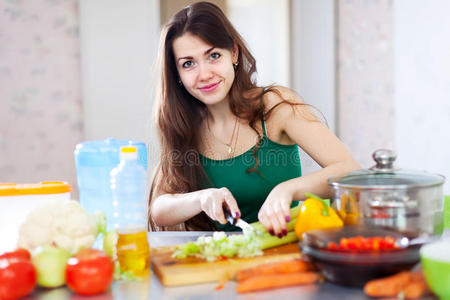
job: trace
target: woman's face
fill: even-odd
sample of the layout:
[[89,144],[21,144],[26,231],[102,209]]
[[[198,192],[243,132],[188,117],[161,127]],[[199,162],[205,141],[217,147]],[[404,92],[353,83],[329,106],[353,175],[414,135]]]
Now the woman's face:
[[173,48],[176,66],[182,83],[188,92],[206,105],[213,105],[220,102],[228,97],[228,93],[232,85],[235,75],[233,66],[233,62],[237,62],[237,50],[230,51],[229,49],[217,48],[206,43],[198,37],[189,33],[185,34],[175,39],[173,43]]

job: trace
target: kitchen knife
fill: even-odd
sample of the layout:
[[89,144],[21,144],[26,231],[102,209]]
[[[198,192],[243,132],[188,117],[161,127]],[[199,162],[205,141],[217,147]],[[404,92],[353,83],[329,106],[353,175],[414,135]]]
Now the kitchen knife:
[[264,235],[248,223],[240,218],[234,218],[231,214],[227,209],[224,209],[225,216],[227,220],[231,225],[236,226],[240,228],[244,231],[244,229],[247,231],[254,231],[257,235],[262,236]]

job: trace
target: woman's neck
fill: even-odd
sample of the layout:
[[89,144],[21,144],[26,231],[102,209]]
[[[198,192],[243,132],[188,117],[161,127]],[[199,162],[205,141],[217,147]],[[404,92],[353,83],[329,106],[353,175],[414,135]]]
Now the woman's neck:
[[221,123],[223,124],[235,119],[235,117],[231,110],[229,106],[229,102],[227,101],[222,101],[219,103],[217,103],[213,105],[208,105],[207,110],[208,108],[208,114],[207,118],[209,118],[210,122],[213,123]]

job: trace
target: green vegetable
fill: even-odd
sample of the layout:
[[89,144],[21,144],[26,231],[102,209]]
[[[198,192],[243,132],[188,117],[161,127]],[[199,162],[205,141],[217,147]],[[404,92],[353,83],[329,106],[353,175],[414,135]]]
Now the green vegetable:
[[97,210],[94,214],[94,215],[96,222],[96,232],[97,230],[96,236],[98,236],[101,232],[104,236],[107,232],[107,226],[106,217],[105,213],[98,211]]
[[214,232],[213,236],[201,236],[195,242],[191,242],[177,246],[173,256],[177,258],[185,258],[188,256],[195,256],[206,259],[208,261],[212,261],[222,257],[249,257],[262,255],[260,242],[253,231],[238,235],[231,235],[227,236],[224,232]]
[[262,237],[258,237],[261,241],[261,250],[263,250],[267,249],[286,244],[298,241],[298,238],[294,231],[289,231],[286,236],[281,237],[283,238],[279,238],[276,236],[269,235]]
[[[296,219],[299,212],[301,206],[300,205],[290,209],[290,220],[287,224],[287,231],[289,232],[294,230]],[[265,235],[271,236],[267,231],[263,225],[259,222],[249,224],[256,230]]]
[[[142,281],[142,278],[134,275],[131,271],[125,271],[120,267],[120,263],[117,259],[117,247],[116,247],[118,239],[118,234],[116,230],[111,230],[107,232],[103,231],[103,249],[107,254],[107,255],[113,259],[114,263],[114,272],[113,276],[114,280],[135,281]],[[106,226],[105,229],[106,231]]]
[[124,271],[120,266],[120,264],[118,260],[115,260],[114,263],[114,271],[113,278],[114,280],[131,281],[141,281],[144,279],[143,278],[136,276],[130,271]]
[[200,252],[200,247],[194,242],[188,242],[188,243],[178,246],[176,254],[173,255],[178,258],[185,258],[189,256],[194,256],[198,253]]
[[114,259],[116,259],[116,246],[118,239],[118,235],[116,231],[114,230],[110,230],[104,234],[103,241],[103,249],[107,254],[109,256]]
[[290,209],[290,220],[287,224],[287,231],[288,231],[287,235],[280,238],[270,235],[265,228],[260,222],[256,222],[251,224],[253,228],[254,228],[261,233],[263,233],[263,236],[256,236],[256,238],[260,240],[261,250],[263,250],[290,243],[294,242],[298,240],[298,238],[295,233],[294,229],[297,217],[301,207],[300,205],[294,207]]
[[257,235],[255,231],[250,230],[238,235],[231,235],[227,236],[224,232],[214,232],[213,236],[206,237],[204,236],[199,237],[196,242],[190,242],[177,246],[172,257],[181,258],[185,258],[189,256],[194,256],[203,258],[209,261],[213,261],[219,258],[225,257],[229,258],[234,257],[249,257],[262,255],[262,250],[294,242],[298,240],[294,230],[296,219],[301,206],[297,206],[290,209],[290,216],[291,220],[287,224],[287,228],[288,234],[281,238],[270,235],[265,228],[259,221],[251,224],[254,229],[263,235],[261,236]]
[[58,287],[64,285],[65,281],[65,271],[68,259],[70,258],[71,254],[70,252],[63,248],[46,245],[36,249],[33,254],[32,263],[36,269],[37,275],[37,282],[40,286],[49,288],[53,288]]

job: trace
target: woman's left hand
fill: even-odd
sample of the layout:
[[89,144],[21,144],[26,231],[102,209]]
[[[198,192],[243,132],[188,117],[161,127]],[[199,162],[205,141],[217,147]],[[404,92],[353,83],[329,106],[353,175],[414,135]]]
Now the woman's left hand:
[[270,234],[275,235],[281,238],[283,236],[287,234],[286,223],[290,221],[290,206],[293,199],[293,194],[288,188],[286,183],[281,183],[274,187],[267,197],[258,214],[258,218],[261,223],[267,229]]

